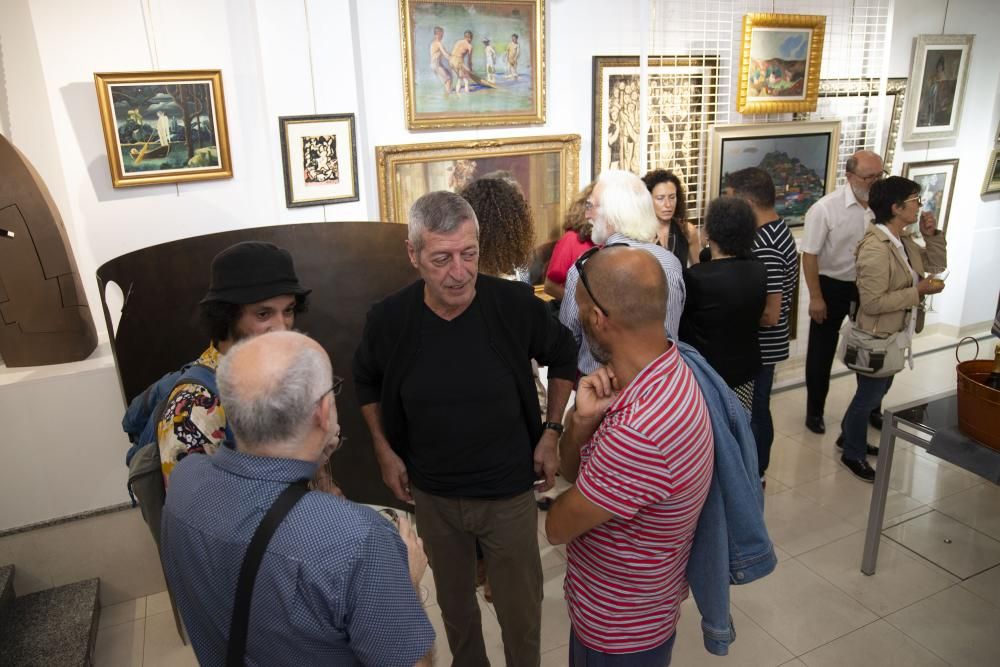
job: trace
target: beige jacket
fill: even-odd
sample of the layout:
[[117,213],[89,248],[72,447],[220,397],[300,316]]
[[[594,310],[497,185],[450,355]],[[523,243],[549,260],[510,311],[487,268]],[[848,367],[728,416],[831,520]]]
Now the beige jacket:
[[[901,331],[906,323],[906,316],[910,309],[919,303],[920,297],[909,269],[900,253],[896,251],[886,231],[878,225],[871,225],[858,246],[857,253],[857,285],[860,303],[856,321],[857,326],[867,332],[885,334]],[[934,236],[924,237],[926,248],[919,247],[908,235],[901,238],[913,268],[919,276],[923,277],[927,266],[942,267],[946,266],[946,243],[943,233],[939,230]]]

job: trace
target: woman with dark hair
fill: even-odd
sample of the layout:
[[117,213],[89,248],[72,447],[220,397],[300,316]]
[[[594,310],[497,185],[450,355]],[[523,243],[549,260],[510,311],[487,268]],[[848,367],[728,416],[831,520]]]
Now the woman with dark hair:
[[480,178],[470,183],[458,193],[472,206],[479,223],[479,271],[489,275],[504,277],[513,277],[526,281],[527,272],[526,268],[531,258],[534,244],[534,223],[529,205],[517,185],[504,178]]
[[566,278],[569,270],[580,255],[595,245],[591,239],[591,224],[585,216],[588,205],[588,200],[593,190],[593,181],[581,191],[570,206],[563,225],[564,233],[555,246],[547,267],[544,291],[557,302],[561,301],[564,295]]
[[[946,243],[942,232],[936,229],[936,220],[931,213],[921,213],[920,185],[912,180],[894,176],[873,183],[869,196],[869,205],[875,215],[875,224],[869,228],[858,247],[856,280],[859,296],[859,306],[853,326],[867,333],[879,335],[901,334],[896,339],[903,349],[908,348],[915,332],[918,308],[924,296],[942,291],[944,282],[923,277],[926,270],[941,271],[946,265]],[[844,415],[837,444],[843,448],[841,463],[857,477],[867,482],[874,482],[875,470],[867,463],[866,454],[877,456],[878,449],[866,443],[868,416],[881,402],[892,382],[892,377],[872,377],[858,372],[856,392]],[[903,230],[918,221],[926,247],[918,246]]]
[[766,302],[766,268],[754,258],[751,251],[756,233],[755,219],[751,208],[743,199],[723,196],[711,202],[706,215],[706,227],[712,260],[693,265],[684,271],[686,298],[679,329],[679,338],[696,348],[740,398],[742,404],[750,411],[753,392],[753,380],[761,364],[758,334],[760,320]]
[[698,264],[702,243],[697,226],[686,221],[686,200],[683,186],[678,176],[671,171],[656,169],[649,172],[642,178],[653,199],[654,210],[660,225],[657,237],[657,244],[671,251],[678,259],[683,267]]

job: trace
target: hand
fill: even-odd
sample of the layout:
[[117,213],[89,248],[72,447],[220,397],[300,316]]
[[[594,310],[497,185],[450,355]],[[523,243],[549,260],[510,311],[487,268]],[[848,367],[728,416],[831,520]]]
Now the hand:
[[543,434],[534,450],[534,470],[536,478],[545,480],[534,487],[539,492],[544,492],[552,488],[555,483],[555,474],[559,467],[558,454],[558,444],[559,434],[551,429],[544,429]]
[[929,211],[923,211],[920,215],[919,223],[920,231],[922,236],[934,236],[937,232],[937,220],[934,214]]
[[827,308],[824,299],[821,297],[809,300],[809,317],[818,324],[822,324],[827,317]]
[[401,458],[393,452],[386,442],[384,447],[378,447],[376,456],[380,467],[383,481],[392,492],[396,498],[404,502],[413,503],[406,467]]
[[598,421],[602,418],[610,405],[617,396],[620,390],[613,370],[609,367],[602,366],[593,373],[581,378],[577,391],[575,407],[575,416],[586,421]]
[[916,286],[919,295],[923,296],[924,295],[940,293],[944,288],[944,282],[941,280],[936,280],[929,278],[924,278],[918,282]]
[[400,536],[406,546],[410,578],[414,587],[418,587],[428,565],[428,560],[423,545],[422,539],[417,536],[406,516],[400,516],[398,526]]

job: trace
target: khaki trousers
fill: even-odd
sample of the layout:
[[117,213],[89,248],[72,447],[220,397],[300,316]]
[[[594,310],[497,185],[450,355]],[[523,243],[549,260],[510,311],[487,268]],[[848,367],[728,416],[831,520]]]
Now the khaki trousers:
[[542,589],[543,582],[537,537],[537,508],[532,490],[508,499],[492,500],[449,498],[431,495],[413,488],[418,528],[430,563],[454,666],[461,667],[489,666],[476,593],[476,539],[483,549],[495,608],[501,629],[507,667],[537,667],[540,662],[540,637]]

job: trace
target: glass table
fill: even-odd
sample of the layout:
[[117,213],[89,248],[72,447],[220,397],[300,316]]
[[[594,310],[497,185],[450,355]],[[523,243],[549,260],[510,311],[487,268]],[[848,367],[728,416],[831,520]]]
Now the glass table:
[[[896,438],[900,438],[927,450],[936,432],[946,429],[953,430],[958,424],[956,391],[952,390],[890,409],[884,411],[877,467],[870,507],[861,570],[865,575],[873,575],[876,567],[892,465]],[[972,439],[959,435],[962,445],[992,452],[987,458],[1000,457],[1000,453],[996,453]],[[953,463],[982,476],[982,471],[971,468],[960,459],[949,459]]]

